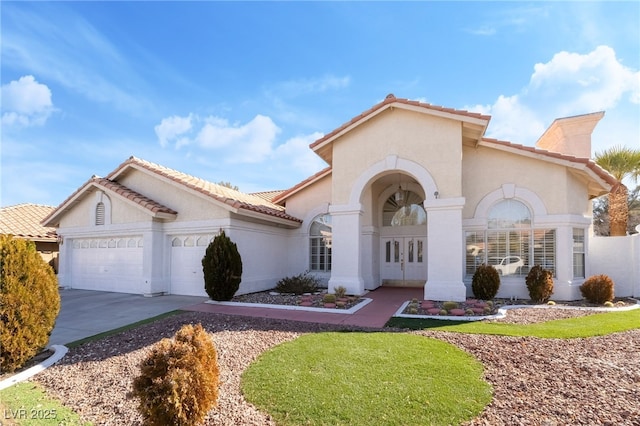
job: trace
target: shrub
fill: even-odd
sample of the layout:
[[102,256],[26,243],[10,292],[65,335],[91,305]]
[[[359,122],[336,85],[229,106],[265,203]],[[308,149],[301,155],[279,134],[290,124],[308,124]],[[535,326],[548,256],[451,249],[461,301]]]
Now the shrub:
[[319,284],[319,280],[314,276],[308,274],[306,271],[305,273],[296,275],[292,277],[286,277],[280,280],[276,285],[276,291],[283,293],[291,293],[299,295],[306,293],[312,293],[317,291]]
[[541,265],[534,265],[527,275],[525,281],[531,300],[537,303],[543,303],[547,302],[553,293],[554,287],[552,272],[541,267]]
[[241,280],[242,270],[242,261],[236,245],[226,235],[223,230],[209,245],[202,260],[203,271],[205,284],[205,289],[210,298],[217,301],[226,301],[231,300],[239,288]]
[[483,264],[478,267],[472,278],[472,292],[477,299],[488,300],[494,298],[498,292],[500,285],[500,277],[498,272],[495,267],[491,265]]
[[336,302],[336,298],[335,294],[325,294],[323,297],[323,303],[334,303]]
[[602,274],[589,277],[580,287],[581,295],[591,303],[598,304],[603,304],[608,301],[612,301],[614,298],[614,282],[609,276]]
[[14,372],[46,346],[60,309],[60,298],[57,278],[52,268],[42,258],[31,241],[16,239],[8,235],[1,235],[0,240],[0,367],[2,372]]
[[457,302],[451,301],[447,301],[442,304],[442,307],[448,311],[452,310],[450,309],[455,309],[459,306]]
[[347,295],[346,294],[347,289],[343,286],[337,286],[336,288],[335,286],[334,292],[337,298],[343,298]]
[[195,425],[201,423],[210,409],[217,404],[219,379],[216,349],[211,339],[199,323],[195,326],[189,324],[182,327],[176,334],[174,339],[164,339],[154,346],[151,352],[140,364],[140,375],[133,380],[133,391],[128,395],[139,399],[138,410],[142,416],[145,425]]

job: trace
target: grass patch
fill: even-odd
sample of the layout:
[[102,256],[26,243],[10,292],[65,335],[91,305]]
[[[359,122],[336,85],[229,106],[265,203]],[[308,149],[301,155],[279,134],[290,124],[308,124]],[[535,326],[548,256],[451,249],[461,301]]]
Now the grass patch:
[[404,328],[416,330],[421,329],[435,329],[444,331],[474,334],[486,334],[510,336],[529,336],[543,338],[582,338],[598,336],[640,328],[640,309],[627,311],[603,313],[582,317],[550,321],[541,323],[523,325],[519,324],[494,323],[481,321],[471,322],[450,321],[430,319],[392,318],[387,322],[386,327]]
[[157,321],[161,319],[180,314],[186,312],[181,310],[174,310],[149,318],[136,322],[117,328],[91,336],[71,342],[72,343],[65,344],[66,347],[71,348],[77,347],[83,344],[88,343],[94,341],[100,340],[109,336],[117,334],[121,332],[136,328],[143,325]]
[[270,414],[278,424],[287,425],[311,424],[318,425],[376,424],[401,425],[417,424],[442,425],[458,424],[476,417],[491,400],[491,386],[482,380],[483,366],[466,353],[445,342],[410,334],[392,333],[342,333],[334,332],[305,335],[293,341],[282,344],[263,354],[242,375],[242,390],[249,401]]
[[87,425],[91,424],[82,422],[77,414],[70,409],[62,405],[59,401],[49,398],[40,386],[31,382],[22,382],[0,391],[0,396],[3,425],[40,426],[45,426],[49,425],[53,426],[64,425],[68,426]]

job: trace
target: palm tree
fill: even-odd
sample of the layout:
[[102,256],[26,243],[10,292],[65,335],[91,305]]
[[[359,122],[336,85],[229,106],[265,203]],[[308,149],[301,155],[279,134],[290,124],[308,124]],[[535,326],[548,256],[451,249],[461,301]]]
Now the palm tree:
[[622,236],[626,235],[627,225],[629,213],[627,200],[628,196],[628,190],[622,181],[628,177],[636,181],[640,175],[640,150],[628,148],[623,146],[615,146],[611,148],[595,155],[595,162],[610,173],[618,181],[612,188],[608,195],[609,203],[610,236]]

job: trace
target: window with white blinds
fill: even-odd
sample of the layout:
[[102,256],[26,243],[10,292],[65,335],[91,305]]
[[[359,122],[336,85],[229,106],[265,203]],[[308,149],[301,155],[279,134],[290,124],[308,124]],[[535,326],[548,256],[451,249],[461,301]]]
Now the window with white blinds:
[[311,224],[309,234],[309,269],[312,271],[318,271],[322,272],[331,270],[331,253],[332,233],[331,216],[328,214],[322,214],[314,218]]
[[585,230],[580,228],[573,228],[573,278],[585,278]]
[[527,206],[518,201],[509,199],[499,202],[491,210],[488,217],[487,230],[467,232],[465,236],[466,253],[465,258],[465,271],[468,276],[473,275],[479,265],[486,264],[493,265],[501,276],[526,276],[533,265],[540,265],[555,274],[556,259],[555,255],[556,241],[556,234],[555,229],[536,229],[532,228],[531,214]]

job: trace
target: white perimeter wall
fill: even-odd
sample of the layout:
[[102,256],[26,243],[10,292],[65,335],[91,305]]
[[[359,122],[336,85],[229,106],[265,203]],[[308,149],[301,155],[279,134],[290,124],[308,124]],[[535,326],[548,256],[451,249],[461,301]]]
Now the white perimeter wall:
[[592,237],[590,241],[588,261],[588,275],[606,274],[613,279],[615,286],[615,297],[640,297],[640,233],[628,236],[620,237]]

